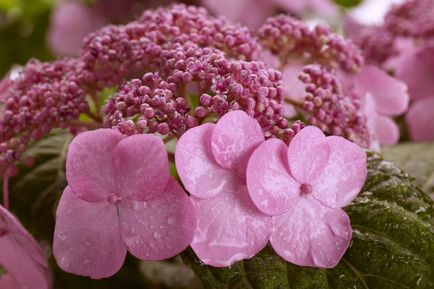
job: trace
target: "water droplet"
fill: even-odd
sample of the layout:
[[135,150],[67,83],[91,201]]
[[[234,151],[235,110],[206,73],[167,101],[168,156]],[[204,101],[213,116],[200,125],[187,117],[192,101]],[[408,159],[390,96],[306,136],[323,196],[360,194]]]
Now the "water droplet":
[[161,236],[158,232],[154,232],[153,235],[156,240],[158,240],[162,237]]

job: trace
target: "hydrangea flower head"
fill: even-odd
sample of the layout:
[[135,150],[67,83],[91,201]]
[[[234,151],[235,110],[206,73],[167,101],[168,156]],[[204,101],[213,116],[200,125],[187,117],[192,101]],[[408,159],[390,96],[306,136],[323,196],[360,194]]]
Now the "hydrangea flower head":
[[229,266],[239,260],[251,258],[267,245],[269,237],[269,229],[271,225],[271,218],[258,210],[251,201],[247,191],[245,180],[245,173],[248,160],[253,151],[264,139],[263,133],[257,121],[250,117],[244,111],[231,111],[224,115],[216,124],[208,123],[191,129],[182,135],[177,144],[175,158],[178,173],[185,187],[191,194],[191,199],[198,215],[198,227],[191,246],[200,259],[207,264],[218,267]]
[[135,135],[126,138],[116,130],[108,129],[100,129],[79,134],[71,143],[68,152],[66,166],[66,173],[68,184],[61,198],[57,212],[53,251],[59,266],[65,271],[94,278],[101,278],[110,276],[117,272],[124,262],[127,250],[141,260],[160,260],[175,256],[190,244],[196,225],[195,215],[191,202],[179,184],[169,176],[169,167],[167,154],[161,139],[153,135]]
[[0,205],[0,266],[6,270],[6,274],[0,275],[0,288],[15,289],[29,288],[36,289],[46,289],[51,288],[51,281],[48,264],[41,248],[33,238],[13,215]]
[[322,267],[326,268],[333,267],[338,263],[349,245],[351,238],[351,229],[349,217],[341,208],[349,204],[356,196],[362,187],[367,174],[366,163],[366,156],[363,150],[353,143],[341,137],[335,136],[325,137],[321,130],[310,125],[301,130],[293,139],[288,148],[282,141],[275,139],[268,140],[259,146],[252,155],[247,167],[247,186],[251,198],[259,210],[274,217],[270,241],[276,253],[291,263],[302,266]]

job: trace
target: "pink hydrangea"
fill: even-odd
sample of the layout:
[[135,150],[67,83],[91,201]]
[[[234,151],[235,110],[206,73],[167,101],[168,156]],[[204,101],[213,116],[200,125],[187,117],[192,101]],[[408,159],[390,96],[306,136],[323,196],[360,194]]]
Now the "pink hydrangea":
[[268,17],[273,16],[278,7],[294,14],[301,15],[307,12],[314,12],[327,17],[334,17],[337,13],[337,9],[331,0],[305,0],[301,1],[287,0],[239,0],[235,1],[225,0],[203,0],[202,3],[212,11],[220,15],[223,15],[234,21],[240,22],[254,29],[259,27]]
[[409,102],[409,96],[407,90],[407,85],[403,82],[391,76],[376,66],[369,65],[362,68],[362,71],[353,77],[353,86],[355,93],[365,98],[365,112],[367,119],[367,124],[372,136],[372,140],[371,147],[375,147],[376,142],[383,145],[392,145],[398,142],[400,133],[397,125],[391,117],[400,115],[407,111]]
[[272,216],[273,222],[270,242],[276,253],[288,261],[297,265],[330,268],[337,264],[345,252],[351,240],[351,229],[349,217],[341,208],[349,204],[357,195],[364,183],[367,173],[365,152],[355,144],[341,137],[333,136],[327,137],[316,127],[310,126],[301,130],[293,139],[288,148],[282,141],[275,139],[268,140],[259,146],[251,156],[247,169],[247,187],[252,200],[259,210]]
[[252,202],[248,194],[245,179],[245,175],[248,159],[255,148],[265,140],[258,122],[242,111],[232,111],[224,115],[216,124],[208,123],[191,129],[182,135],[177,144],[175,158],[178,173],[185,187],[189,192],[198,217],[198,227],[191,246],[200,259],[205,263],[217,267],[229,266],[239,260],[251,258],[267,245],[270,234],[271,218],[257,209]]
[[191,242],[196,226],[195,214],[191,202],[180,185],[169,174],[168,156],[163,143],[156,135],[135,135],[126,138],[116,130],[108,129],[101,129],[79,134],[71,143],[67,154],[66,173],[68,184],[60,200],[56,215],[53,251],[59,267],[68,272],[97,279],[110,276],[117,272],[123,264],[127,250],[141,260],[160,260],[172,257],[184,250]]
[[434,116],[433,112],[434,106],[434,94],[433,96],[417,100],[413,103],[407,113],[405,118],[409,131],[410,136],[412,140],[417,141],[434,141]]
[[51,276],[47,261],[40,246],[12,214],[0,205],[0,267],[7,271],[2,276],[0,273],[0,288],[5,289],[20,289],[24,288],[39,289],[47,289],[51,288]]

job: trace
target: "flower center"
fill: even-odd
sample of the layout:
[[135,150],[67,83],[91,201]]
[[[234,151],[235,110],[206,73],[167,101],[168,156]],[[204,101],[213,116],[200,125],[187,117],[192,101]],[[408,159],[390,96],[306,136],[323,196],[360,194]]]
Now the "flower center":
[[114,205],[115,204],[119,203],[122,199],[122,198],[114,194],[110,194],[107,199],[107,200],[109,203]]
[[310,184],[304,183],[300,185],[300,193],[303,194],[310,194],[312,191],[312,186]]

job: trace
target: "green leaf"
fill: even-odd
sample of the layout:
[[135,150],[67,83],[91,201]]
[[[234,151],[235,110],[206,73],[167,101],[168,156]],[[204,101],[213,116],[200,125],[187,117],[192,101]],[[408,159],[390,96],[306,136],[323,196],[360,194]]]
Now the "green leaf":
[[348,8],[351,8],[356,6],[363,2],[363,0],[335,0],[335,3],[340,6]]
[[31,169],[21,165],[19,175],[11,179],[10,187],[12,211],[16,214],[25,227],[37,238],[51,241],[54,225],[54,207],[66,185],[65,171],[64,168],[67,148],[73,137],[69,134],[60,132],[56,132],[37,142],[28,149],[27,154],[35,158],[35,164]]
[[395,166],[377,156],[371,156],[368,163],[368,178],[363,191],[352,204],[345,208],[350,217],[353,229],[353,237],[349,248],[340,263],[333,269],[320,269],[295,266],[286,262],[275,254],[269,246],[252,259],[236,263],[230,268],[219,269],[206,266],[200,262],[191,249],[182,254],[183,261],[191,266],[201,280],[205,288],[215,289],[226,288],[269,289],[391,289],[407,288],[411,289],[434,288],[434,239],[433,218],[434,214],[433,201],[415,184],[413,179]]

